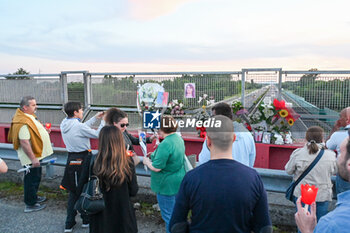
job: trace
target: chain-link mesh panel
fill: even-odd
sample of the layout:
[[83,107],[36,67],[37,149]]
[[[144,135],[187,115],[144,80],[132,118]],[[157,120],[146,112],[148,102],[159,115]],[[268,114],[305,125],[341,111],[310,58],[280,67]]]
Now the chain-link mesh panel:
[[[142,119],[140,115],[136,112],[127,112],[129,125],[128,129],[140,129],[142,126]],[[100,111],[91,111],[86,118],[86,120],[85,122],[90,119],[98,113]],[[100,121],[98,121],[92,126],[97,127],[98,127],[100,123]]]
[[[36,113],[37,116],[39,120],[43,123],[50,123],[54,126],[59,126],[62,120],[66,117],[62,110],[56,110],[42,109],[38,109]],[[11,123],[13,117],[17,109],[0,108],[0,123]]]
[[45,79],[42,78],[38,79],[18,80],[0,79],[0,103],[15,103],[19,104],[20,101],[23,96],[33,96],[36,100],[38,104],[61,104],[61,87],[59,79]]
[[[282,79],[282,97],[289,102],[293,104],[293,109],[298,113],[305,117],[301,117],[300,121],[303,125],[304,129],[304,138],[307,128],[313,126],[321,126],[325,131],[326,139],[336,121],[340,111],[350,105],[350,75],[338,74],[323,74],[319,73],[313,74],[289,74],[286,72]],[[307,117],[309,115],[314,115],[314,118]],[[302,132],[302,126],[297,130]]]
[[[162,75],[164,76],[158,75],[157,76],[151,75],[148,76],[144,75],[124,77],[112,76],[98,77],[96,76],[92,77],[92,105],[99,105],[132,106],[136,106],[137,86],[149,82],[153,82],[162,84],[166,92],[169,92],[169,101],[176,99],[179,100],[183,100],[186,107],[189,108],[196,108],[202,106],[203,103],[198,103],[199,97],[201,97],[205,94],[214,98],[216,102],[224,100],[229,101],[234,98],[239,98],[241,94],[241,82],[238,75],[224,74],[202,74],[200,75]],[[195,83],[195,98],[185,98],[185,83]],[[248,88],[251,88],[248,83]]]
[[[273,85],[277,85],[278,81],[278,72],[273,71],[270,71],[266,72],[247,72],[245,76],[245,109],[249,109],[253,107],[257,104],[261,97],[262,98],[263,98],[269,89],[268,87],[273,84]],[[277,98],[277,92],[270,92],[268,98],[272,99]]]
[[[294,94],[296,98],[300,98],[309,103],[313,105],[319,109],[329,109],[338,112],[344,108],[350,106],[350,75],[334,74],[292,74],[285,74],[282,80],[282,87],[285,93],[287,91],[290,93]],[[298,100],[301,102],[303,100]]]

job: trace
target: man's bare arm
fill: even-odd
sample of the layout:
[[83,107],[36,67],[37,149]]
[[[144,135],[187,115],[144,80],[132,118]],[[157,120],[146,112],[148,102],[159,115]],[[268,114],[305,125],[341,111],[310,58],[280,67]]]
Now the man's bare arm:
[[30,141],[25,139],[21,140],[20,139],[20,144],[23,150],[31,161],[32,162],[32,166],[34,167],[38,167],[40,166],[40,162],[39,161],[35,156],[31,147]]

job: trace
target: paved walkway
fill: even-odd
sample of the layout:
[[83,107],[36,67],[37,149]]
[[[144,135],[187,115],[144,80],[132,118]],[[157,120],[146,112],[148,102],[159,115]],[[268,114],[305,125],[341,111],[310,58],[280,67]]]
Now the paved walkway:
[[[35,233],[62,233],[64,230],[64,225],[66,214],[64,209],[56,206],[54,204],[48,203],[48,206],[44,210],[36,212],[28,213],[24,213],[24,204],[11,201],[5,201],[4,199],[0,199],[0,232],[7,233]],[[147,218],[143,217],[138,217],[138,227],[140,233],[164,233],[164,224],[162,223],[160,224],[158,220],[153,221]],[[77,217],[76,219],[78,223],[76,225],[73,232],[78,233],[89,233],[88,229],[81,228],[81,219]]]

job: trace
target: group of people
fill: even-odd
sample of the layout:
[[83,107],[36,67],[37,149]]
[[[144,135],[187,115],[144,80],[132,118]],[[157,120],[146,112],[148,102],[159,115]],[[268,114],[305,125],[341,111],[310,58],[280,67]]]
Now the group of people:
[[[347,220],[350,216],[350,158],[350,144],[349,140],[350,134],[350,106],[341,111],[340,116],[333,128],[327,141],[324,140],[324,132],[322,128],[317,126],[310,127],[306,133],[306,142],[305,146],[294,151],[285,167],[286,173],[293,175],[293,179],[297,180],[313,161],[321,154],[321,158],[295,188],[294,193],[294,199],[297,208],[297,212],[295,216],[296,222],[300,232],[306,233],[311,232],[347,232],[350,225]],[[315,204],[314,202],[306,213],[302,208],[301,197],[301,184],[315,185],[318,189]],[[333,187],[331,179],[332,175],[336,175],[336,180],[337,206],[334,211],[328,213],[329,204],[333,196]]]
[[[232,121],[233,117],[231,107],[223,102],[213,106],[213,119],[221,122],[220,127],[207,127],[207,136],[199,156],[200,166],[186,173],[185,166],[185,145],[183,139],[177,133],[177,123],[171,116],[162,116],[159,134],[163,139],[154,152],[149,153],[149,158],[144,158],[143,162],[151,171],[151,188],[156,194],[162,217],[166,224],[166,232],[273,232],[269,215],[266,191],[259,175],[253,168],[255,157],[255,145],[252,135],[240,125]],[[126,130],[129,124],[127,114],[118,108],[111,108],[107,111],[98,113],[85,123],[81,122],[83,117],[82,105],[77,102],[67,102],[63,108],[67,116],[60,125],[62,137],[68,152],[67,164],[60,187],[69,191],[66,222],[64,232],[72,232],[76,224],[75,218],[77,214],[74,206],[83,190],[83,186],[88,182],[90,164],[92,157],[91,153],[90,138],[99,138],[98,152],[93,162],[92,174],[99,178],[106,209],[94,215],[85,215],[81,213],[82,227],[89,227],[90,232],[126,232],[130,233],[138,231],[134,208],[130,197],[137,195],[138,187],[135,166],[141,161],[133,150],[133,145],[139,145],[139,138],[133,136]],[[297,207],[296,222],[301,232],[321,231],[326,227],[333,232],[339,232],[340,226],[347,226],[349,221],[344,220],[344,211],[348,210],[347,217],[350,213],[349,197],[350,163],[350,145],[348,133],[350,126],[350,107],[343,111],[334,131],[326,145],[331,149],[339,149],[338,159],[333,151],[327,149],[317,164],[295,189],[294,194]],[[46,129],[37,119],[35,115],[37,108],[35,98],[28,96],[22,98],[19,108],[14,115],[8,137],[16,149],[22,165],[31,165],[30,172],[24,175],[24,191],[25,213],[44,209],[46,198],[37,195],[41,177],[40,161],[53,153],[49,137],[50,129]],[[297,179],[324,147],[323,140],[323,130],[318,127],[312,127],[307,130],[305,147],[295,150],[286,166],[286,171]],[[309,212],[301,211],[300,192],[300,184],[315,184],[319,189],[319,194]],[[328,204],[332,197],[332,185],[330,177],[338,172],[337,185],[339,206],[331,213],[327,214]],[[146,142],[150,143],[157,138],[157,134],[146,138]],[[331,218],[340,219],[338,224],[329,224]],[[98,120],[102,121],[97,129],[91,128]],[[336,142],[339,147],[333,147]]]

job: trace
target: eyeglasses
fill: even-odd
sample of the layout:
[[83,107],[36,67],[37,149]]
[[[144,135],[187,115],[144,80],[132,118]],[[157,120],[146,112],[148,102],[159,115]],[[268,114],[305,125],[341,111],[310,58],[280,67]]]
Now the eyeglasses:
[[123,127],[128,127],[129,126],[128,122],[127,124],[122,123],[121,125],[120,123],[120,127],[125,128]]

